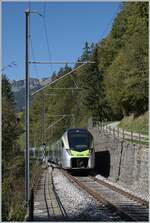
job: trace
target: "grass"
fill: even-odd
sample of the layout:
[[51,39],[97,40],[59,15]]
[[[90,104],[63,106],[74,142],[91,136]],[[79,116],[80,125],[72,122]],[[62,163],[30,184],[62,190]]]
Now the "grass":
[[133,115],[129,116],[123,118],[119,124],[118,127],[123,128],[128,131],[131,131],[139,133],[140,132],[142,134],[148,135],[148,112],[145,112],[144,114],[140,116],[135,118]]
[[43,171],[43,167],[42,166],[39,162],[39,161],[34,160],[30,160],[30,191],[34,186],[35,188],[33,189],[36,189],[40,178]]
[[21,150],[24,151],[25,145],[25,134],[23,132],[18,138],[18,140],[17,141],[20,146]]
[[25,216],[26,210],[24,206],[24,163],[23,154],[21,153],[8,161],[7,162],[3,172],[2,193],[2,210],[3,208],[2,216],[2,220],[5,221],[23,221]]

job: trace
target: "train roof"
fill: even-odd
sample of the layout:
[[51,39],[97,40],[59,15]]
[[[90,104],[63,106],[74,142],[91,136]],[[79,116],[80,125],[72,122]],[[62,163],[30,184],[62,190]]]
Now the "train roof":
[[67,139],[69,134],[72,133],[86,133],[87,135],[87,133],[91,135],[92,137],[92,134],[87,130],[89,129],[83,128],[69,128],[71,129],[67,129],[62,136],[63,138]]
[[64,134],[62,135],[65,135],[71,133],[90,133],[91,134],[88,129],[84,128],[71,128],[67,130],[66,130]]
[[66,139],[67,136],[68,138],[68,133],[74,132],[83,133],[89,133],[92,137],[92,135],[89,131],[88,129],[84,128],[69,128],[71,129],[67,129],[63,134],[60,139],[59,139],[55,142],[51,144],[54,145],[58,143],[58,141],[59,143],[62,137]]

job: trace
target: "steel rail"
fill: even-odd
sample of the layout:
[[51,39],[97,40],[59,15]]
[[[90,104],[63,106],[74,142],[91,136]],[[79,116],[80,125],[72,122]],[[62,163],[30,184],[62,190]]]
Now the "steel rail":
[[47,211],[48,216],[48,220],[50,217],[49,209],[48,205],[46,193],[46,184],[48,171],[46,171],[44,182],[44,197]]
[[[63,170],[63,174],[73,183],[75,182],[78,186],[84,190],[99,202],[104,204],[110,209],[114,212],[116,212],[123,220],[130,221],[137,221],[137,218],[134,216],[132,216],[113,203],[104,198],[103,194],[102,196],[98,193],[92,189],[90,188],[78,179],[76,178],[78,177],[75,177],[69,174],[64,171]],[[94,180],[93,181],[94,183]]]
[[[42,194],[44,194],[42,202],[44,201],[46,209],[46,221],[54,221],[56,220],[63,221],[68,219],[68,217],[67,213],[64,208],[62,203],[61,202],[57,193],[56,190],[53,180],[53,167],[51,171],[49,174],[48,170],[49,169],[45,170],[45,172],[43,176],[43,183]],[[42,219],[45,220],[42,216],[42,214],[40,217],[33,214],[33,221],[36,220],[36,221],[40,220],[41,221]],[[43,208],[42,206],[42,208],[41,211]]]
[[53,174],[53,170],[54,170],[52,167],[51,175],[53,190],[55,194],[56,198],[56,199],[58,203],[58,204],[63,216],[64,216],[64,220],[66,220],[68,217],[67,213],[59,197],[57,192],[56,191],[55,184],[54,186]]
[[107,187],[114,191],[115,191],[123,195],[132,200],[136,201],[142,205],[148,208],[149,205],[147,204],[149,204],[148,201],[145,200],[135,195],[131,194],[130,193],[123,190],[108,183],[96,178],[92,176],[89,177],[100,184],[102,184]]
[[[47,168],[43,174],[43,186],[42,188],[40,198],[41,196],[41,200],[36,200],[36,201],[44,203],[45,208],[46,212],[45,211],[46,216],[42,216],[42,214],[39,216],[33,213],[33,221],[37,221],[36,222],[43,220],[44,221],[53,221],[57,220],[62,221],[67,220],[68,217],[64,207],[60,200],[56,191],[55,186],[53,180],[52,169],[50,173],[49,173]],[[42,213],[43,208],[42,203],[40,208],[38,208]],[[37,190],[36,195],[39,193]]]

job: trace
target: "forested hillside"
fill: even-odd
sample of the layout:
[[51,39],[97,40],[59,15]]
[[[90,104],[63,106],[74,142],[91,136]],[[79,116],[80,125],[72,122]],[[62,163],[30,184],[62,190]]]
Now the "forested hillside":
[[[14,95],[12,92],[11,85],[9,81],[5,75],[2,75],[2,221],[23,221],[26,213],[25,200],[25,163],[24,154],[25,144],[24,139],[25,141],[24,134],[24,119],[21,111],[18,115],[16,112]],[[40,165],[36,166],[37,164],[35,160],[30,159],[30,188],[33,184],[34,180],[34,176],[40,176],[41,169]]]
[[[148,110],[148,2],[127,2],[122,4],[122,8],[116,17],[113,24],[112,29],[108,36],[98,43],[90,43],[86,42],[82,54],[78,60],[80,62],[89,60],[96,62],[93,64],[88,64],[74,72],[71,77],[64,78],[64,79],[51,86],[51,88],[67,88],[63,90],[47,88],[43,93],[56,94],[52,96],[45,96],[45,134],[47,138],[45,142],[55,141],[64,130],[64,128],[73,127],[72,119],[68,117],[64,118],[53,127],[48,129],[48,126],[58,119],[58,117],[52,117],[52,115],[73,114],[75,119],[75,127],[86,127],[88,118],[92,116],[101,121],[108,120],[121,120],[122,118],[131,114],[136,117],[142,114]],[[42,100],[42,95],[39,94],[32,99],[31,114],[31,126],[30,130],[33,137],[31,137],[31,144],[40,144],[42,141],[41,125]],[[67,65],[65,68],[61,68],[59,72],[52,77],[53,81],[71,70]],[[76,88],[76,87],[81,88],[78,90],[67,90],[71,87]],[[76,64],[75,68],[80,65]]]

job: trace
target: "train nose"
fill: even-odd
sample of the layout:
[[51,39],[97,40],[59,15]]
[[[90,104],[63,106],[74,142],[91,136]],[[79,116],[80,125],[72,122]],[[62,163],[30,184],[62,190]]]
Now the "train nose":
[[84,161],[82,160],[77,159],[77,167],[81,167],[80,168],[85,166],[84,163]]

